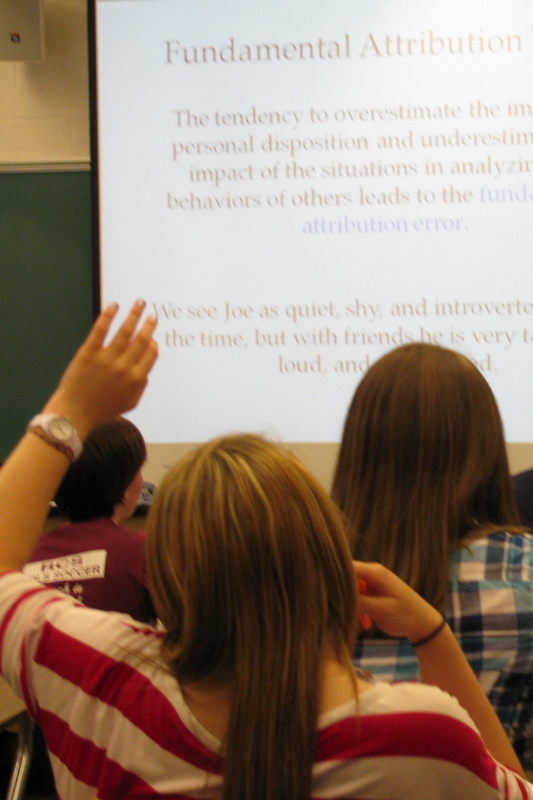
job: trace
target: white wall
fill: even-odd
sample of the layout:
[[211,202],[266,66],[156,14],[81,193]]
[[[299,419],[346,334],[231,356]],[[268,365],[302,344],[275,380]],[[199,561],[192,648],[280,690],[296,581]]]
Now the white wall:
[[14,166],[59,165],[63,167],[89,168],[90,153],[89,138],[89,109],[87,43],[87,0],[44,0],[45,58],[43,62],[16,62],[0,61],[0,166],[6,170]]

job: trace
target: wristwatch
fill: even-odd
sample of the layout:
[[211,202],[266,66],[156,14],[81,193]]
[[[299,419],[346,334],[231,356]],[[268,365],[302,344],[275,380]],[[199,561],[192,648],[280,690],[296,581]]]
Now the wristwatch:
[[68,417],[50,413],[36,415],[29,423],[27,430],[37,435],[42,439],[62,452],[69,458],[71,462],[75,461],[82,452],[83,446],[78,434],[72,422]]

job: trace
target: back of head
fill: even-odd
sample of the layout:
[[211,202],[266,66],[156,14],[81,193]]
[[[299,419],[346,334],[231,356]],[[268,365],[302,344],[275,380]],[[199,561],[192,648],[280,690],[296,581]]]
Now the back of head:
[[85,441],[83,450],[80,456],[69,468],[58,490],[55,499],[61,513],[73,522],[80,522],[103,517],[112,517],[116,504],[120,503],[125,491],[141,468],[146,459],[146,446],[141,433],[132,422],[121,416],[99,424],[93,429]]
[[355,601],[350,556],[339,513],[322,489],[296,458],[280,447],[250,434],[216,439],[193,452],[172,469],[158,489],[149,520],[148,563],[155,606],[167,632],[163,652],[180,683],[209,680],[229,684],[236,688],[226,746],[225,797],[254,798],[308,797],[316,727],[319,660],[327,641],[341,658],[347,657],[354,626]]
[[473,363],[457,352],[434,345],[419,343],[400,347],[386,354],[369,369],[357,388],[347,415],[332,490],[333,497],[347,518],[354,551],[359,559],[380,561],[390,567],[435,605],[441,604],[446,591],[447,566],[449,551],[459,545],[472,532],[486,527],[518,523],[511,487],[502,423],[494,396],[485,378]]

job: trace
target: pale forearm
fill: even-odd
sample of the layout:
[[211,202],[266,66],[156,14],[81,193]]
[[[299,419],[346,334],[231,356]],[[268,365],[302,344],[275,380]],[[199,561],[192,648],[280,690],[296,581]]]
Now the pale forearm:
[[0,470],[0,570],[19,569],[28,561],[34,548],[35,543],[41,532],[50,507],[50,503],[69,465],[69,460],[65,455],[31,433],[27,433]]
[[435,685],[456,698],[460,704],[469,714],[479,731],[487,749],[495,759],[523,774],[522,768],[507,736],[497,716],[466,659],[454,635],[447,625],[437,636],[427,643],[417,648],[421,679],[426,683]]
[[[136,405],[146,385],[148,375],[157,357],[157,346],[152,337],[156,322],[149,316],[137,330],[144,307],[143,301],[134,305],[110,343],[106,346],[105,339],[116,312],[116,306],[110,306],[101,314],[84,343],[65,372],[58,387],[43,409],[46,413],[69,417],[82,441],[96,423],[128,411]],[[31,432],[27,432],[0,470],[0,570],[20,569],[30,557],[47,515],[50,503],[70,463],[68,454]]]
[[360,611],[369,615],[381,630],[393,637],[405,637],[416,646],[422,680],[437,687],[455,697],[463,708],[467,711],[477,727],[487,749],[495,759],[523,774],[519,762],[507,736],[452,632],[447,625],[441,627],[442,615],[389,570],[378,564],[355,562],[356,576],[365,580],[366,594],[360,597]]
[[[21,569],[31,556],[37,539],[41,533],[53,498],[70,464],[69,456],[31,432],[27,431],[0,471],[0,570]],[[92,417],[65,393],[56,391],[46,404],[43,411],[69,417],[74,424],[80,438],[84,439],[93,425]]]

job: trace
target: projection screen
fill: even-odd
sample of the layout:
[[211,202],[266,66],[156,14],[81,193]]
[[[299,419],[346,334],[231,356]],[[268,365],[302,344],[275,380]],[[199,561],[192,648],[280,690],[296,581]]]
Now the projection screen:
[[118,300],[123,307],[142,296],[159,319],[160,358],[141,406],[132,416],[150,445],[152,475],[156,478],[181,447],[224,432],[250,430],[315,449],[315,465],[328,471],[353,389],[370,364],[391,347],[419,339],[458,349],[474,360],[492,386],[501,409],[508,443],[520,444],[533,465],[533,415],[530,410],[533,338],[532,218],[533,200],[533,12],[525,0],[437,3],[432,0],[333,0],[321,4],[290,0],[95,0],[91,9],[93,84],[93,161],[98,184],[98,245],[101,303]]

